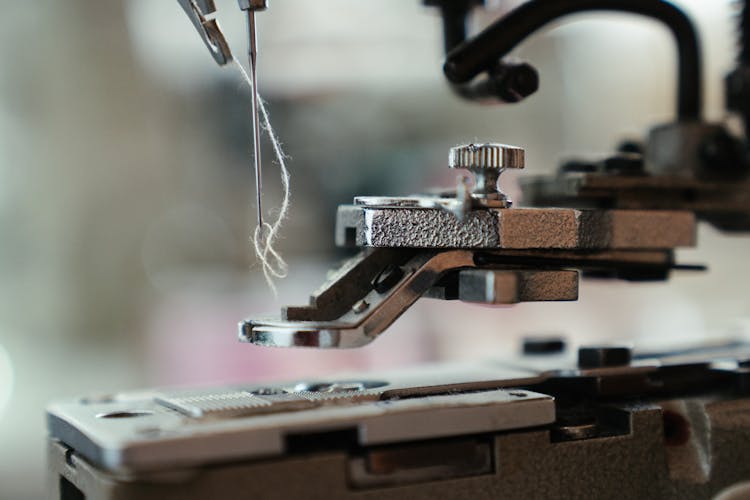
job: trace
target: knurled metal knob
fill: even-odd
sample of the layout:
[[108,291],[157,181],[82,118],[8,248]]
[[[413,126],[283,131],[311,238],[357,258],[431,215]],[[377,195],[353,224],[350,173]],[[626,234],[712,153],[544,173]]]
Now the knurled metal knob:
[[475,183],[472,193],[473,197],[489,199],[504,199],[504,195],[498,188],[498,180],[501,173],[505,170],[511,168],[524,168],[524,149],[519,147],[494,143],[487,143],[483,144],[469,144],[451,148],[449,156],[449,167],[456,169],[467,169],[475,176]]

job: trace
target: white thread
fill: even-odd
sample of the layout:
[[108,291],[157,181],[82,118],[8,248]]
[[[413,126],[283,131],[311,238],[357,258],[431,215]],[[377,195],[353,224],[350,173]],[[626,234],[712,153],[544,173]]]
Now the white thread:
[[[270,123],[269,116],[264,102],[258,95],[258,101],[262,122],[262,129],[266,131],[271,141],[280,170],[283,193],[282,203],[275,221],[271,224],[264,222],[263,227],[259,226],[255,229],[252,240],[255,252],[262,265],[264,276],[269,287],[276,296],[277,290],[273,279],[284,279],[288,274],[288,265],[273,245],[278,236],[278,232],[288,212],[290,201],[290,176],[285,162],[286,156],[283,151],[281,144]],[[233,60],[251,91],[254,91],[251,79],[244,67],[234,58]]]

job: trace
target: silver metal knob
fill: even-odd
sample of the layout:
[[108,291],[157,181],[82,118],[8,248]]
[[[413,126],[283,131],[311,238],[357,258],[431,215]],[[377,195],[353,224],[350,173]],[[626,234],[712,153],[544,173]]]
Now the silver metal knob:
[[464,145],[451,148],[449,156],[449,167],[456,169],[467,169],[475,176],[475,184],[471,195],[476,198],[491,200],[506,200],[505,196],[498,188],[498,180],[501,173],[505,170],[511,168],[524,168],[524,148],[494,143]]

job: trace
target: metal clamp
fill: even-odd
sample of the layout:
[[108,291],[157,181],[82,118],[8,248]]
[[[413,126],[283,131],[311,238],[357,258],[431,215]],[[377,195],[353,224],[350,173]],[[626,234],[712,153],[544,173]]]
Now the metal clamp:
[[188,16],[215,60],[220,65],[224,65],[233,59],[229,46],[215,19],[206,19],[208,15],[215,13],[216,9],[213,0],[177,0]]

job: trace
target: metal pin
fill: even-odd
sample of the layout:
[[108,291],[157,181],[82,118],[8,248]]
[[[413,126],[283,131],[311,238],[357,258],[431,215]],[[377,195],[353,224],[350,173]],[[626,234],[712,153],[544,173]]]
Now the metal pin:
[[[250,76],[252,87],[252,116],[254,141],[254,168],[256,184],[257,218],[258,225],[262,237],[264,229],[262,207],[262,183],[260,137],[260,119],[259,96],[257,85],[257,44],[256,35],[255,12],[267,9],[267,0],[238,0],[240,9],[247,13],[248,45],[248,51],[250,67]],[[232,56],[228,45],[215,20],[206,18],[206,15],[215,13],[214,0],[178,0],[218,64],[222,65],[232,60]]]
[[260,136],[260,123],[257,81],[257,47],[255,17],[255,10],[251,8],[246,10],[247,14],[248,38],[248,47],[251,79],[252,83],[252,111],[254,142],[254,167],[256,186],[257,216],[257,220],[262,236],[264,229],[262,207],[262,182],[261,159]]

